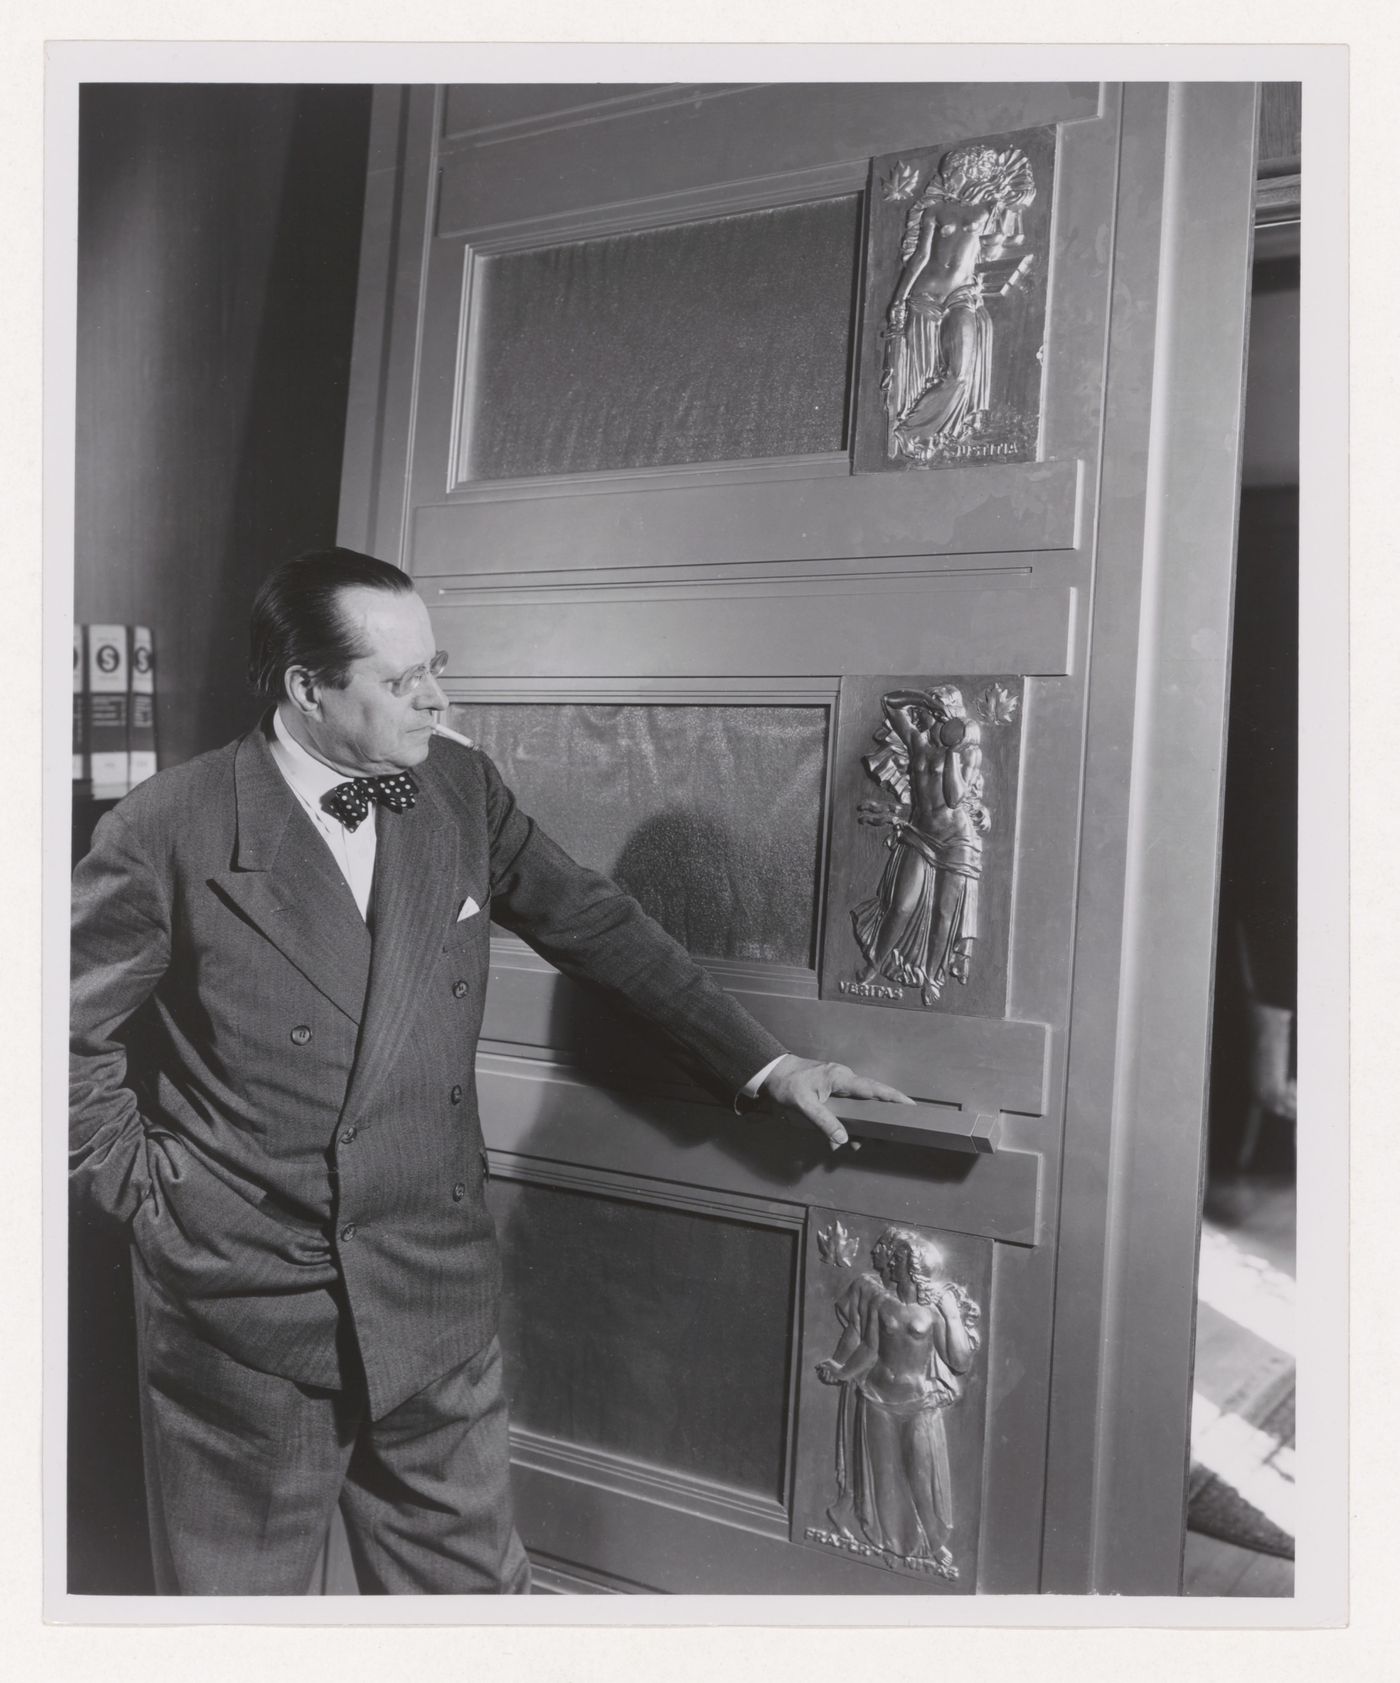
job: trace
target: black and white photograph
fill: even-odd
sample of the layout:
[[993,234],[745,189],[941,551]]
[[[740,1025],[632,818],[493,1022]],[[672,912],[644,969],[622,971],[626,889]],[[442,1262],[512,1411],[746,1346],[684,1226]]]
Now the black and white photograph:
[[49,249],[68,265],[46,325],[47,389],[67,405],[68,504],[45,541],[72,633],[71,859],[47,845],[68,967],[67,1147],[46,1140],[46,1607],[60,1622],[353,1621],[366,1597],[401,1620],[590,1619],[761,1617],[765,1607],[850,1625],[1026,1622],[1303,1623],[1345,1576],[1345,1327],[1316,1313],[1344,1261],[1345,1095],[1299,1079],[1311,985],[1346,1001],[1345,944],[1301,965],[1309,918],[1345,910],[1345,871],[1315,857],[1331,822],[1313,784],[1300,848],[1300,716],[1346,690],[1345,653],[1300,708],[1310,509],[1345,496],[1345,459],[1310,445],[1310,426],[1345,410],[1344,361],[1310,376],[1309,336],[1330,282],[1305,254],[1345,151],[1345,50],[1220,49],[1115,75],[1101,53],[961,62],[932,48],[851,60],[737,57],[692,81],[598,52],[377,50],[104,58],[94,43],[50,62]]

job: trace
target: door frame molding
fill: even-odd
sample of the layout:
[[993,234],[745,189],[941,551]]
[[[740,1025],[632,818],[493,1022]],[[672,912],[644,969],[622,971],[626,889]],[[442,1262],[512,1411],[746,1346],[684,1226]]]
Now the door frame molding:
[[[1062,1593],[1179,1594],[1184,1545],[1198,1246],[1181,1242],[1201,1221],[1234,568],[1252,243],[1257,104],[1255,84],[1125,84],[1108,379],[1091,626],[1082,812],[1105,843],[1080,853],[1052,1363],[1042,1590]],[[1149,301],[1155,313],[1155,337],[1115,329]],[[1084,1409],[1086,1375],[1094,1376],[1098,1408]],[[1120,630],[1125,620],[1140,627],[1135,648]],[[1155,198],[1162,206],[1160,223],[1140,209]]]

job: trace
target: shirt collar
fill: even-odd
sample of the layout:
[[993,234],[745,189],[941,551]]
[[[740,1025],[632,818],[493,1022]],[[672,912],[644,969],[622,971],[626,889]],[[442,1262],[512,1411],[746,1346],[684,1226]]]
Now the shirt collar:
[[270,746],[273,757],[286,781],[308,804],[319,809],[324,795],[340,784],[348,781],[348,776],[313,757],[288,731],[278,707],[273,714],[273,741]]

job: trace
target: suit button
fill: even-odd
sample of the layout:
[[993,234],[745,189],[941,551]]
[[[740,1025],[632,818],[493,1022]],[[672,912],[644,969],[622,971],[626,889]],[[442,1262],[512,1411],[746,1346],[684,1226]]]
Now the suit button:
[[450,1101],[454,1106],[461,1102],[463,1091],[461,1085],[454,1085],[450,1092]]
[[453,1200],[459,1202],[465,1197],[466,1189],[465,1183],[460,1181],[454,1184],[452,1191]]
[[306,1025],[299,1025],[290,1030],[290,1039],[296,1046],[303,1046],[309,1043],[313,1037],[312,1029]]
[[340,1238],[343,1242],[347,1242],[353,1239],[357,1231],[356,1223],[350,1222],[342,1227],[340,1231]]
[[452,991],[454,996],[459,999],[465,996],[468,991],[468,985],[466,981],[462,979],[458,979],[453,985]]
[[358,1126],[351,1126],[343,1131],[340,1136],[340,1143],[344,1145],[348,1145],[356,1139],[358,1132]]

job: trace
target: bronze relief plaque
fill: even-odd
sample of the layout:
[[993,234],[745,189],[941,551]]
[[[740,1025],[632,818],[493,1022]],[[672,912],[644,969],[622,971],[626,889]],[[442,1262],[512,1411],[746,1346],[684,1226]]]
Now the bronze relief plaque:
[[985,462],[1037,460],[1055,150],[1053,127],[878,157],[871,164],[855,462],[856,471],[901,471]]
[[1006,1008],[1023,678],[958,676],[848,679],[842,685],[820,997],[902,1009],[1001,1017]]
[[809,1210],[805,1262],[798,1439],[792,1537],[795,1543],[841,1553],[879,1570],[920,1577],[935,1589],[967,1593],[975,1591],[985,1428],[986,1339],[993,1245],[986,1239],[919,1228],[835,1210]]

